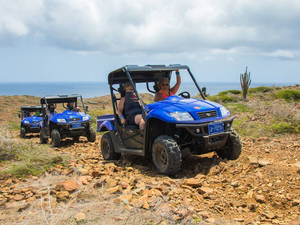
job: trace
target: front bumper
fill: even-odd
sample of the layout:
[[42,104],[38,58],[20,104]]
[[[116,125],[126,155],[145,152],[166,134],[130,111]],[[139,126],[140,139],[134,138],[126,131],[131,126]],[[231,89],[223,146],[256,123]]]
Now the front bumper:
[[26,133],[36,133],[40,132],[40,128],[38,124],[33,124],[35,125],[29,124],[23,124],[22,127],[24,127],[26,131]]
[[60,123],[56,124],[60,127],[60,129],[61,134],[67,134],[67,136],[74,136],[85,135],[87,130],[89,126],[89,121],[85,122],[80,122],[76,123],[81,125],[79,126],[74,127],[74,123]]
[[224,131],[219,133],[211,134],[209,134],[209,130],[208,126],[213,123],[217,121],[213,121],[212,123],[196,124],[176,124],[176,128],[180,128],[185,129],[190,133],[194,140],[201,140],[201,150],[205,152],[213,151],[221,148],[225,145],[229,135],[229,129],[231,128],[233,120],[235,119],[235,116],[232,117],[226,120],[219,121],[217,122],[222,122],[223,124]]

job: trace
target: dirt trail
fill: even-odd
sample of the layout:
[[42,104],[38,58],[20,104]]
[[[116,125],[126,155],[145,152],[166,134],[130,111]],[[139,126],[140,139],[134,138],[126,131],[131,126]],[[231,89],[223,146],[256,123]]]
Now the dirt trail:
[[[153,167],[152,162],[140,157],[124,156],[119,161],[111,162],[105,162],[101,156],[99,144],[101,137],[98,133],[96,143],[89,143],[82,137],[78,143],[68,140],[64,141],[61,148],[54,149],[54,151],[69,155],[71,160],[68,167],[57,166],[44,176],[39,178],[35,177],[24,181],[12,180],[3,181],[0,190],[0,205],[1,209],[0,218],[3,224],[20,223],[35,223],[82,224],[237,224],[287,224],[293,222],[299,225],[300,205],[300,142],[299,135],[293,135],[283,138],[273,139],[261,137],[256,139],[250,138],[242,138],[243,146],[243,151],[239,159],[235,161],[223,160],[213,154],[209,154],[201,156],[190,156],[183,160],[182,171],[174,177],[169,177],[157,174]],[[31,137],[30,141],[39,143],[38,137]],[[71,181],[59,185],[57,184],[67,180]]]

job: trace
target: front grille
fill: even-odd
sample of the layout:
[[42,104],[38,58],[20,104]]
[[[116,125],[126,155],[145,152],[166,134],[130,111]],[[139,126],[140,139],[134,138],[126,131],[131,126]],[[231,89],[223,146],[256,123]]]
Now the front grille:
[[217,117],[217,111],[215,110],[212,111],[200,112],[197,113],[200,118],[202,119],[214,117]]
[[69,121],[79,121],[81,119],[79,118],[70,118]]
[[38,121],[32,121],[32,124],[38,124],[40,122]]

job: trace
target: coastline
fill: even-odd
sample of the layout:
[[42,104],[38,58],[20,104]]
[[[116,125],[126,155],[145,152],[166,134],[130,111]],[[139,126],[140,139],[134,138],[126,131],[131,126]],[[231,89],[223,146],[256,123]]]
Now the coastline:
[[[109,89],[107,82],[53,82],[49,83],[43,82],[32,82],[28,83],[14,82],[9,82],[5,83],[0,83],[0,96],[21,96],[25,95],[39,97],[43,97],[47,95],[75,94],[79,94],[86,98],[100,97],[105,96],[110,94]],[[233,90],[241,90],[240,83],[236,82],[198,82],[199,88],[206,87],[207,93],[212,96],[217,94],[222,91]],[[269,87],[277,87],[292,86],[297,84],[292,82],[280,83],[273,82],[265,83],[255,83],[255,82],[250,85],[250,89],[251,88],[262,86]],[[186,83],[182,82],[179,92],[189,90],[192,96],[199,94],[195,87],[194,83]],[[149,93],[144,85],[138,87],[140,93]]]

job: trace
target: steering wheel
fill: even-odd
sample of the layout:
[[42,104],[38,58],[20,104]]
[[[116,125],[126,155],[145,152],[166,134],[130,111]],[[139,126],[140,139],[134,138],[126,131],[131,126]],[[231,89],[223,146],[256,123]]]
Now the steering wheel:
[[177,95],[180,96],[184,98],[190,98],[190,93],[186,91],[182,92]]

